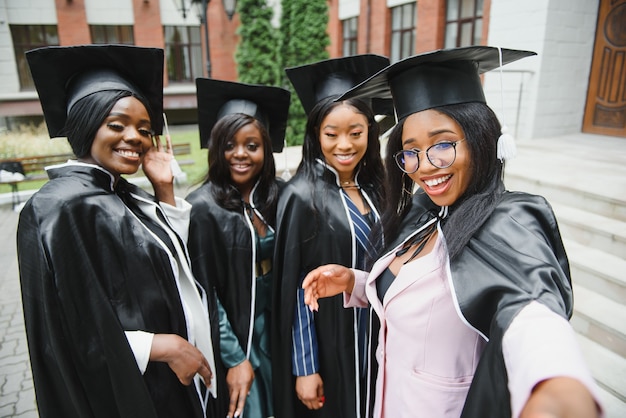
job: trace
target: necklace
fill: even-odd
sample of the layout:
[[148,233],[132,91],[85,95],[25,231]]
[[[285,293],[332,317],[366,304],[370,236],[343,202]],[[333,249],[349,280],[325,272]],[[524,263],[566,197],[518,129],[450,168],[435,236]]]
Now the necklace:
[[343,189],[350,188],[355,188],[359,189],[360,187],[357,185],[356,185],[354,180],[341,181],[340,179],[341,188],[345,188]]

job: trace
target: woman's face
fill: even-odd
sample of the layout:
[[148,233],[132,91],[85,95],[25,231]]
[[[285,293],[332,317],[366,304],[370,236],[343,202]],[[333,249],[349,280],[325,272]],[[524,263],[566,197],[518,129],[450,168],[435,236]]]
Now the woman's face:
[[366,152],[368,143],[368,122],[366,116],[356,111],[353,107],[343,104],[336,107],[324,118],[320,127],[320,142],[321,150],[327,163],[336,170],[339,174],[341,181],[348,181],[354,179],[354,172],[357,165],[364,156]]
[[147,151],[153,146],[151,123],[149,115],[144,105],[135,97],[129,96],[118,100],[98,130],[92,143],[89,156],[82,160],[98,165],[117,177],[123,174],[133,174],[137,172]]
[[238,130],[232,139],[227,142],[224,154],[226,160],[230,168],[231,181],[243,194],[250,191],[262,171],[264,163],[264,146],[262,136],[260,131],[254,123],[250,123]]
[[[406,150],[413,149],[419,150],[419,166],[416,172],[412,174],[408,174],[412,180],[426,192],[434,203],[439,206],[449,206],[456,202],[466,190],[469,184],[471,175],[469,149],[466,142],[464,133],[460,126],[448,116],[431,109],[410,115],[405,121],[402,134],[402,149]],[[451,165],[446,168],[438,168],[430,162],[426,155],[426,150],[433,145],[447,142],[452,143],[459,141],[454,147],[448,147],[453,156],[456,151],[456,157]],[[435,158],[437,152],[433,149],[431,153],[431,159],[439,165],[445,165]]]

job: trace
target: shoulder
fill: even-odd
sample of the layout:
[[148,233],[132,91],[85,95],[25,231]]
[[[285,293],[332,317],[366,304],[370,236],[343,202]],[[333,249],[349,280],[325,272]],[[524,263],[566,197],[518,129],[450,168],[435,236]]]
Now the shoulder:
[[204,183],[196,189],[188,194],[184,199],[193,205],[191,206],[200,206],[211,205],[215,203],[211,189],[210,183]]
[[548,201],[543,196],[520,192],[504,192],[501,199],[487,223],[506,222],[513,222],[531,229],[538,227],[554,229],[557,228],[557,221],[552,208]]

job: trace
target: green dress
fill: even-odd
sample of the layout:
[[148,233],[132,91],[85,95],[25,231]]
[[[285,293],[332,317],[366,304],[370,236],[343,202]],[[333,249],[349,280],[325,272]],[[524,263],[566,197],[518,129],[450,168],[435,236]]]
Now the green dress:
[[[245,406],[242,416],[246,418],[264,418],[273,416],[270,344],[269,330],[271,307],[272,271],[271,268],[265,274],[256,276],[255,308],[255,315],[249,360],[253,368],[255,375]],[[246,356],[228,322],[225,310],[219,304],[220,328],[220,346],[222,361],[229,368],[236,366],[245,360]],[[257,255],[257,264],[262,260],[272,259],[274,248],[274,232],[268,228],[266,236],[262,237],[256,235]]]

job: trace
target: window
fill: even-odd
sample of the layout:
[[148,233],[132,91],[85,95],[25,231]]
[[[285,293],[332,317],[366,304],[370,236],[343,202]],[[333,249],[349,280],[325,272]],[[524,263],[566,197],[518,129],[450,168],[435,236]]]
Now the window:
[[92,43],[97,44],[117,44],[134,45],[133,27],[131,26],[94,25],[90,25],[90,30]]
[[357,54],[357,46],[358,24],[358,17],[351,17],[353,18],[346,19],[342,21],[343,41],[343,56],[351,56]]
[[201,35],[199,27],[187,26],[164,26],[165,48],[165,54],[167,62],[167,66],[168,78],[170,82],[192,82],[197,78],[203,76],[202,54]]
[[34,90],[34,85],[25,56],[25,52],[32,49],[48,46],[59,46],[59,40],[56,25],[11,25],[10,27],[20,84],[22,90]]
[[447,0],[445,46],[447,48],[476,45],[480,44],[482,34],[483,14],[483,0]]
[[416,10],[416,3],[408,3],[391,9],[391,46],[390,61],[393,63],[414,54]]

